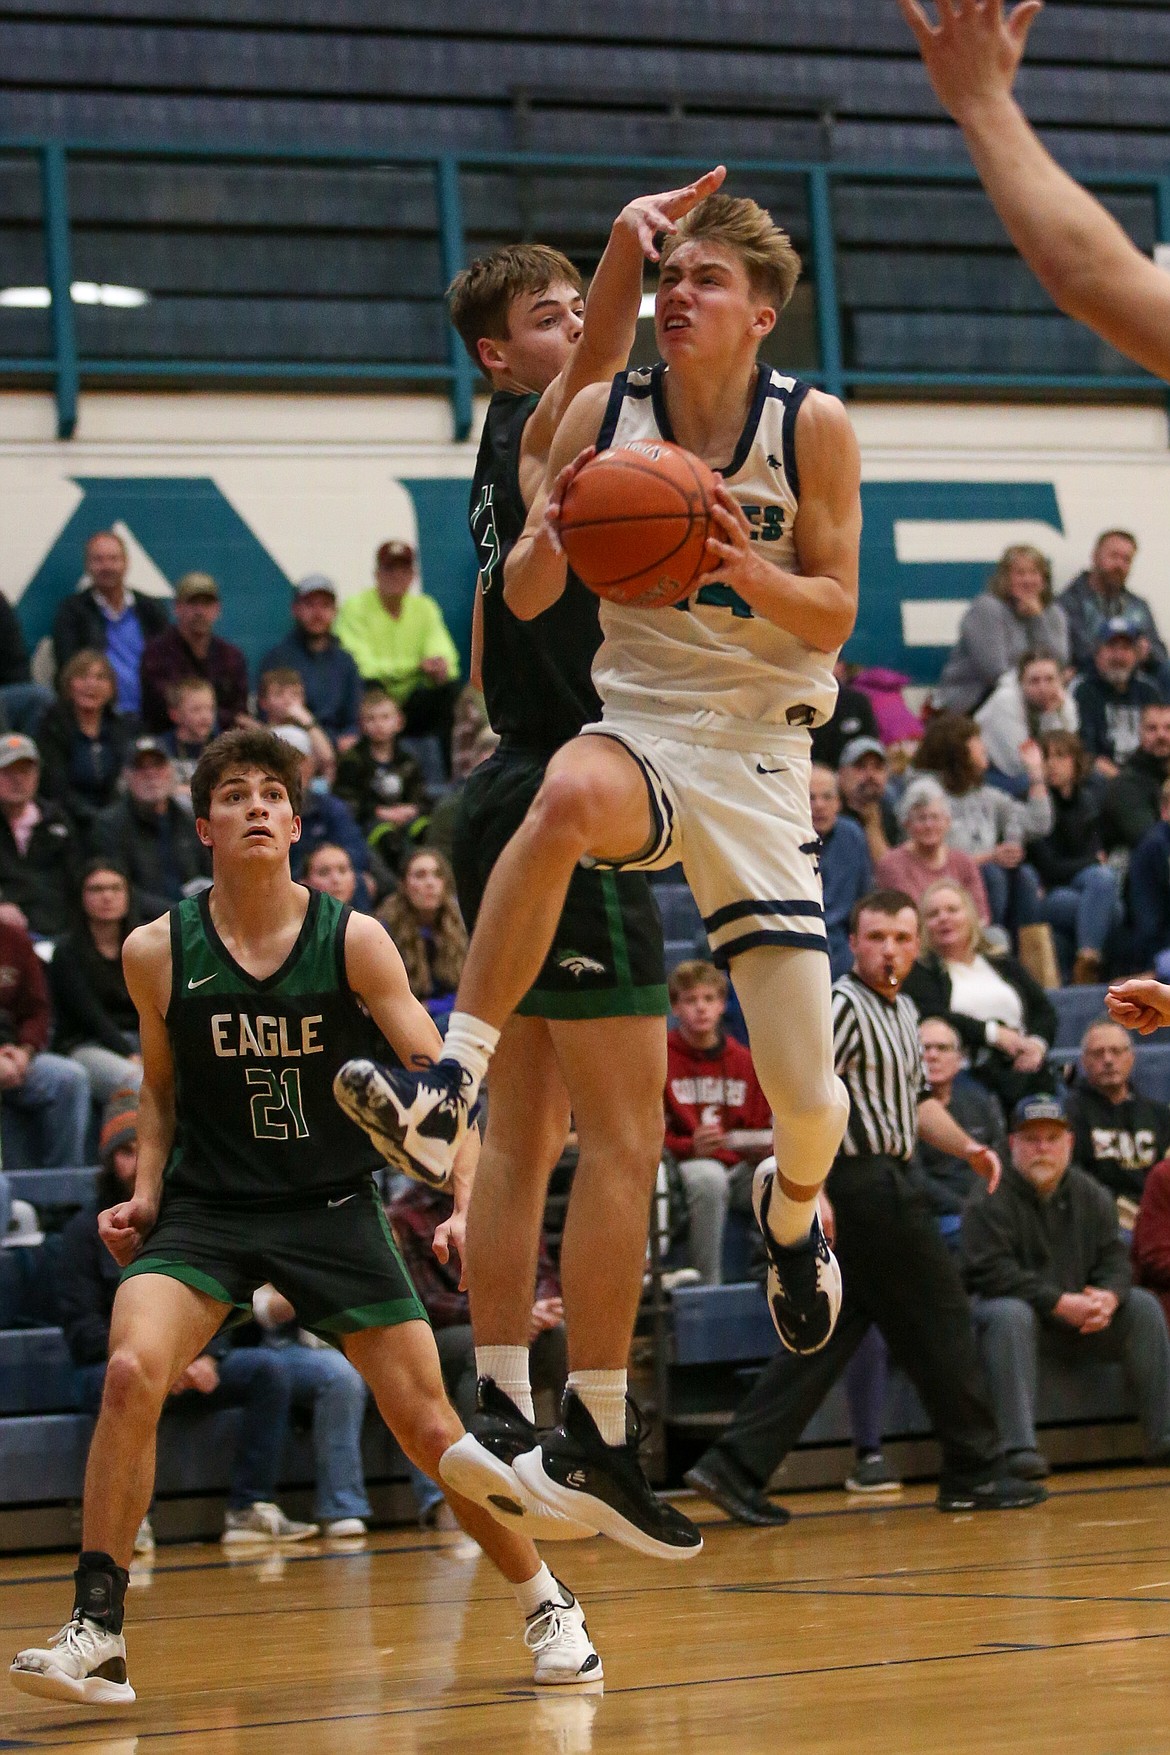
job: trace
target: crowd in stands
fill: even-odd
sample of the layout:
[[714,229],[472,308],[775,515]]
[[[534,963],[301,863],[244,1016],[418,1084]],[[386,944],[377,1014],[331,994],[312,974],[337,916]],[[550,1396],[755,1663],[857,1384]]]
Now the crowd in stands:
[[445,853],[460,782],[495,747],[478,694],[460,684],[458,655],[437,603],[416,589],[415,551],[405,542],[384,542],[374,558],[374,586],[340,603],[334,583],[318,572],[292,589],[287,631],[251,675],[244,651],[215,632],[223,607],[218,581],[203,570],[177,580],[172,605],[130,587],[126,546],[114,531],[97,531],[84,544],[82,585],[58,607],[52,631],[55,691],[33,684],[18,616],[0,604],[0,914],[6,990],[0,1003],[0,1112],[8,1168],[69,1166],[91,1161],[100,1106],[117,1090],[140,1080],[136,1017],[121,971],[121,946],[128,930],[210,883],[209,855],[193,823],[189,783],[199,757],[217,732],[239,724],[267,724],[299,751],[306,791],[301,837],[294,849],[294,875],[378,916],[399,943],[417,994],[441,1021],[449,1010],[467,942]]
[[[964,617],[958,641],[929,700],[910,704],[895,673],[840,665],[837,713],[814,734],[811,790],[833,979],[851,971],[858,903],[877,888],[905,892],[920,915],[921,951],[903,990],[917,1007],[928,1092],[1009,1166],[1001,1191],[988,1198],[968,1164],[920,1139],[912,1164],[918,1191],[965,1277],[1000,1429],[1024,1471],[1044,1472],[1034,1422],[1036,1359],[1110,1355],[1130,1370],[1152,1455],[1170,1445],[1170,1108],[1137,1088],[1130,1036],[1103,1017],[1087,1029],[1072,1077],[1051,1059],[1057,1021],[1050,990],[1150,968],[1170,979],[1170,662],[1149,606],[1126,587],[1137,543],[1115,530],[1098,541],[1090,566],[1057,597],[1046,557],[1031,547],[1009,548]],[[379,919],[400,950],[412,989],[443,1029],[468,947],[448,855],[461,785],[496,744],[435,601],[415,589],[415,552],[401,541],[378,548],[372,588],[344,600],[325,574],[312,573],[292,588],[288,630],[251,676],[243,652],[214,632],[223,605],[213,576],[192,571],[177,582],[173,607],[129,588],[125,545],[109,530],[88,539],[83,587],[61,605],[53,628],[56,692],[32,684],[17,616],[0,604],[0,936],[0,1119],[8,1168],[101,1164],[100,1202],[132,1186],[139,1038],[120,958],[127,931],[208,885],[211,867],[191,814],[190,775],[210,739],[230,725],[265,723],[300,753],[306,795],[293,876]],[[369,1513],[359,1452],[366,1391],[344,1360],[297,1329],[296,1313],[270,1287],[258,1295],[247,1345],[219,1341],[176,1388],[175,1417],[190,1403],[243,1407],[224,1540],[244,1542],[305,1532],[276,1506],[277,1468],[291,1408],[306,1409],[317,1455],[316,1522],[335,1534],[359,1534]],[[729,1005],[729,985],[699,944],[671,973],[664,1173],[675,1198],[670,1260],[703,1285],[720,1284],[733,1231],[747,1250],[753,1169],[771,1149],[770,1115]],[[396,1189],[388,1212],[438,1335],[447,1387],[465,1420],[474,1395],[474,1350],[458,1261],[437,1261],[430,1244],[450,1213],[447,1198],[414,1185]],[[87,1406],[97,1406],[116,1270],[97,1240],[95,1208],[72,1220],[60,1264],[62,1321]],[[847,1380],[858,1453],[852,1484],[869,1491],[897,1485],[879,1453],[887,1355],[875,1328],[857,1352]],[[557,1391],[566,1374],[563,1317],[554,1259],[544,1252],[532,1309],[533,1385]],[[414,1477],[420,1518],[439,1516],[437,1490]],[[11,1207],[0,1174],[0,1219]]]

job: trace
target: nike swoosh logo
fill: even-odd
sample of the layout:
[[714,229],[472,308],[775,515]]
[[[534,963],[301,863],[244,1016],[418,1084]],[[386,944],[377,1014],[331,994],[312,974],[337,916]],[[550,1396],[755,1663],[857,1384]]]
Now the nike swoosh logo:
[[757,762],[757,773],[761,775],[773,775],[787,771],[786,764],[775,768],[765,768],[761,763]]
[[201,986],[216,978],[214,973],[206,977],[200,978],[199,980],[189,979],[187,985],[188,990],[192,990]]
[[356,1191],[348,1196],[335,1199],[329,1199],[326,1205],[330,1208],[334,1208],[346,1203],[356,1197]]

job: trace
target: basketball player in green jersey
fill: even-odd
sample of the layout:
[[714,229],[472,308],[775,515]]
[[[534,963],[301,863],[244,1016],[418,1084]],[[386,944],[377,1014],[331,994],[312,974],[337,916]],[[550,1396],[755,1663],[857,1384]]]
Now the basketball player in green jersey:
[[[133,1197],[100,1214],[100,1234],[125,1271],[114,1302],[104,1395],[88,1461],[74,1616],[46,1648],[19,1652],[9,1674],[25,1692],[93,1706],[133,1702],[121,1625],[134,1535],[152,1495],[157,1423],[169,1390],[235,1310],[250,1310],[253,1291],[268,1280],[291,1301],[303,1326],[337,1343],[368,1382],[383,1418],[410,1459],[431,1475],[462,1428],[445,1395],[434,1337],[390,1234],[371,1177],[378,1155],[333,1101],[332,1083],[340,1061],[381,1034],[404,1061],[439,1049],[438,1030],[412,995],[394,945],[379,923],[291,880],[288,849],[299,834],[300,777],[297,753],[267,731],[237,730],[220,737],[202,757],[191,784],[198,833],[212,851],[214,887],[131,934],[124,947],[127,982],[140,1015],[144,1074],[139,1099],[138,1171]],[[596,1680],[603,1674],[576,1600],[547,1572],[530,1540],[455,1496],[455,1514],[516,1590],[539,1683]],[[461,1207],[477,1144],[474,1131],[454,1173]]]

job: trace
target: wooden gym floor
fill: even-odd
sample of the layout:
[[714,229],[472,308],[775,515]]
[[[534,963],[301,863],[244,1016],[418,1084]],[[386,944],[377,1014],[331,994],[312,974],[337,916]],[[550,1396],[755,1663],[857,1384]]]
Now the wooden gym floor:
[[[100,1755],[431,1755],[446,1751],[557,1755],[778,1751],[786,1755],[938,1751],[940,1755],[1164,1755],[1170,1744],[1170,1479],[1164,1471],[1118,1469],[1058,1477],[1049,1504],[1037,1510],[971,1517],[940,1517],[923,1486],[876,1510],[831,1493],[793,1495],[794,1522],[784,1531],[748,1531],[704,1514],[707,1545],[699,1560],[680,1566],[643,1561],[602,1540],[558,1548],[559,1569],[583,1597],[606,1670],[604,1694],[534,1689],[511,1597],[461,1537],[391,1532],[346,1555],[315,1546],[229,1565],[215,1545],[163,1548],[128,1596],[130,1674],[140,1701],[121,1715],[74,1712],[0,1688],[0,1750],[65,1748]],[[2,1652],[45,1639],[64,1620],[70,1601],[69,1560],[42,1556],[0,1563]]]

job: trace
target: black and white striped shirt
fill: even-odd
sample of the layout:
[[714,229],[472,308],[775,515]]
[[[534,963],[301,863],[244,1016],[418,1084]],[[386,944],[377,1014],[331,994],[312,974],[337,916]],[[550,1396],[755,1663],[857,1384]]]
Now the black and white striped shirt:
[[843,975],[833,986],[832,1001],[835,1069],[846,1085],[852,1107],[841,1150],[843,1156],[885,1155],[902,1160],[909,1160],[917,1143],[919,1102],[929,1096],[918,1035],[918,1013],[910,999],[900,994],[891,1002],[873,991],[853,972]]

